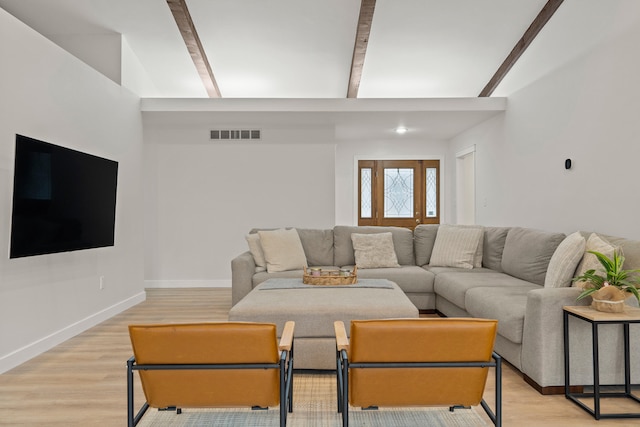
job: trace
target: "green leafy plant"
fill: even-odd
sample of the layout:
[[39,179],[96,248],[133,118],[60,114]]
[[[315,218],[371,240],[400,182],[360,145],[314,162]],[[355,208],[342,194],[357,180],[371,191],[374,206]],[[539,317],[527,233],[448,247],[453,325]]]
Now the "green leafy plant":
[[613,286],[623,291],[633,294],[640,303],[640,294],[638,288],[640,285],[640,277],[636,277],[640,273],[640,269],[626,270],[622,268],[625,260],[624,256],[616,250],[611,258],[597,251],[587,251],[595,256],[604,268],[606,276],[597,273],[595,269],[588,270],[582,275],[574,278],[573,281],[584,281],[588,283],[577,299],[582,299],[607,286]]

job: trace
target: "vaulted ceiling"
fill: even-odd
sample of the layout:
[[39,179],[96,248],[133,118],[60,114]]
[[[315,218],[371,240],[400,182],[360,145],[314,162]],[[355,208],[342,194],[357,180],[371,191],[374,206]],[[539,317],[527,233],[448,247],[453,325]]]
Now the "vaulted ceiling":
[[[136,86],[141,97],[306,98],[408,98],[475,97],[482,93],[502,96],[526,85],[560,63],[568,60],[606,36],[616,15],[616,4],[625,0],[337,0],[0,0],[1,7],[98,69],[118,68],[122,81],[144,78],[145,84]],[[538,37],[509,73],[505,73],[518,57],[508,60],[511,50],[522,51],[540,29]],[[496,74],[508,76],[502,82],[486,88]],[[109,43],[119,44],[112,50]]]
[[[445,140],[505,110],[505,98],[577,58],[605,40],[618,36],[640,20],[640,0],[0,0],[0,7],[108,77],[140,96],[146,120],[165,125],[176,122],[212,126],[276,126],[333,129],[337,139],[435,138]],[[394,135],[394,127],[405,126],[411,131],[403,136]],[[2,43],[22,43],[16,38]]]

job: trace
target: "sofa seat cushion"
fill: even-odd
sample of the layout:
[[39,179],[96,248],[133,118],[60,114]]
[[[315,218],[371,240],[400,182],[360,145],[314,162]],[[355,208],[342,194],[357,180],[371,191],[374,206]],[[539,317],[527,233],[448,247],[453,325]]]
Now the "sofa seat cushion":
[[492,272],[470,272],[466,273],[448,272],[438,274],[435,280],[434,289],[438,297],[442,297],[462,309],[468,311],[465,304],[466,293],[471,289],[479,287],[530,287],[534,284],[502,273]]
[[[384,268],[358,269],[357,274],[358,278],[369,279],[386,279],[396,283],[404,293],[434,293],[434,274],[418,266],[402,266],[399,268]],[[353,266],[344,266],[342,267],[353,269]]]
[[540,289],[541,287],[537,285],[523,286],[494,287],[488,288],[478,287],[468,290],[465,299],[465,304],[468,312],[471,316],[481,318],[498,319],[498,334],[517,344],[521,344],[523,335],[524,321],[528,292],[534,289]]
[[422,267],[422,268],[435,274],[436,275],[443,273],[453,272],[458,273],[495,273],[495,271],[491,269],[487,268],[478,268],[470,269],[454,267],[447,267],[431,266],[427,265]]

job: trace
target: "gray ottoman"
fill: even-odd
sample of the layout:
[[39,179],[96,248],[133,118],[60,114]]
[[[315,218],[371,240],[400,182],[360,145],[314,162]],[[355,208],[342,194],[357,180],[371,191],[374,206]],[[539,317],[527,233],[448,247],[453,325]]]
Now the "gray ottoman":
[[343,321],[348,331],[351,319],[415,318],[419,315],[418,310],[399,287],[391,281],[380,279],[359,279],[358,284],[336,286],[314,285],[304,285],[301,279],[269,279],[256,287],[229,311],[229,321],[246,321],[275,323],[280,334],[286,321],[291,320],[295,321],[294,362],[296,369],[335,370],[335,340],[333,323],[337,320]]

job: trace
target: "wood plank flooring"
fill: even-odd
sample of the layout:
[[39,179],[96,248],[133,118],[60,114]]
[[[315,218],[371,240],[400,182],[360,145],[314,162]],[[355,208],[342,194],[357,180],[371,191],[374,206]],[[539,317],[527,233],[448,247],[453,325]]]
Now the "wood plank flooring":
[[[126,325],[137,323],[190,322],[226,320],[231,304],[231,290],[227,288],[200,288],[196,289],[149,289],[146,301],[98,325],[43,354],[0,376],[0,426],[126,426],[126,360],[132,355]],[[563,396],[543,396],[526,384],[517,371],[507,364],[503,370],[503,388],[504,426],[601,426],[639,426],[640,420],[595,420]],[[629,405],[617,399],[615,403],[635,412],[640,412],[640,404]],[[493,405],[493,385],[490,379],[485,395],[488,402]],[[139,388],[135,395],[142,396]],[[611,410],[608,404],[602,409]]]

